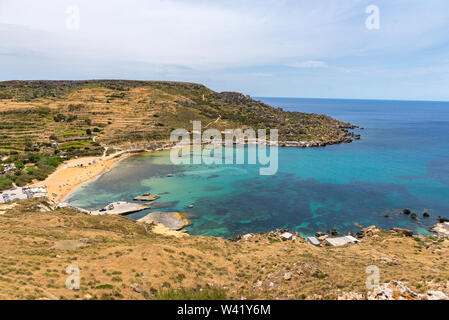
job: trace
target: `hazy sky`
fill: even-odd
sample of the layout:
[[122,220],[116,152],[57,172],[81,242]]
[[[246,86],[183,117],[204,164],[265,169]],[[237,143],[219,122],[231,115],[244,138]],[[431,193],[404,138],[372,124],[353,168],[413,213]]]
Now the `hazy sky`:
[[[257,96],[449,100],[449,1],[445,0],[256,0],[252,1],[232,0],[68,0],[0,0],[0,80],[21,79],[84,79],[107,78],[190,81],[202,83],[217,91],[238,91]],[[367,7],[375,5],[379,10],[379,21],[374,10],[367,12]],[[367,28],[366,21],[369,17],[371,29]]]

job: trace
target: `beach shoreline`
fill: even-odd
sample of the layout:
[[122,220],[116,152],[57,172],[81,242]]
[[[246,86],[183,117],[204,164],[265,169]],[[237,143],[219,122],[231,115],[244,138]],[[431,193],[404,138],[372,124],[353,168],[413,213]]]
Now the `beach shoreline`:
[[134,154],[129,149],[121,152],[107,156],[87,157],[83,157],[69,160],[62,164],[49,176],[43,181],[38,182],[31,185],[33,187],[46,187],[47,191],[47,198],[58,203],[66,201],[73,192],[84,184],[94,181],[109,171],[120,162],[128,158]]

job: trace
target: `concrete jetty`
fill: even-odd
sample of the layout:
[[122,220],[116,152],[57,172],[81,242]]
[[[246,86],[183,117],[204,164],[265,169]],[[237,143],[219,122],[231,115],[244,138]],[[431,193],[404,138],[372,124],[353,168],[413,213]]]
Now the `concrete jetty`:
[[150,207],[144,204],[140,204],[124,202],[116,202],[108,205],[102,209],[94,211],[91,211],[90,215],[125,215],[141,211],[149,208]]

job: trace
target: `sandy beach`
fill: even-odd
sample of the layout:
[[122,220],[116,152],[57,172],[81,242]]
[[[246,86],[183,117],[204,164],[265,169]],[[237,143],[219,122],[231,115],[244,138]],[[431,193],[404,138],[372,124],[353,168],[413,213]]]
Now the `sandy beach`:
[[108,156],[90,157],[85,157],[76,159],[72,159],[63,164],[60,165],[55,172],[50,175],[46,180],[34,184],[31,186],[47,186],[47,197],[52,200],[58,202],[64,202],[74,190],[82,185],[99,177],[113,168],[118,163],[131,155],[132,154],[124,150],[123,152]]

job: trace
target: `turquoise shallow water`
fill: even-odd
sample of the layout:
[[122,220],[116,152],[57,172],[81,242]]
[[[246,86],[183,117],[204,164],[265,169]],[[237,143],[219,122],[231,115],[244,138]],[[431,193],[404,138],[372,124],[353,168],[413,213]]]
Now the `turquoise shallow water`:
[[[374,224],[386,228],[398,226],[425,233],[428,227],[434,224],[438,215],[449,217],[449,102],[435,102],[305,99],[259,98],[265,102],[284,109],[327,114],[363,127],[361,141],[348,144],[309,149],[279,148],[279,170],[275,176],[260,176],[258,165],[174,165],[170,163],[168,152],[137,156],[123,162],[97,180],[78,189],[68,200],[71,204],[87,208],[99,208],[113,201],[130,201],[134,196],[150,191],[161,196],[160,202],[170,203],[168,207],[157,211],[168,211],[177,210],[190,212],[196,216],[189,230],[191,234],[229,237],[250,232],[264,232],[279,228],[288,228],[306,235],[335,228],[343,232],[349,231],[358,232],[355,221],[365,226]],[[398,212],[404,208],[409,208],[420,215],[427,209],[432,217],[416,222]],[[128,217],[138,218],[148,213],[142,212]],[[193,209],[186,208],[191,204],[195,205]],[[389,214],[391,218],[385,218],[383,214]],[[166,177],[170,173],[173,177]]]

